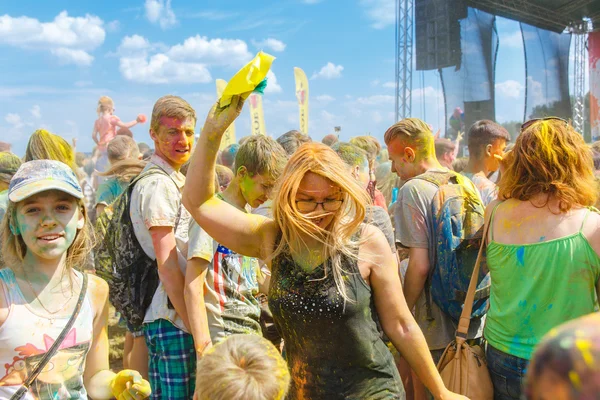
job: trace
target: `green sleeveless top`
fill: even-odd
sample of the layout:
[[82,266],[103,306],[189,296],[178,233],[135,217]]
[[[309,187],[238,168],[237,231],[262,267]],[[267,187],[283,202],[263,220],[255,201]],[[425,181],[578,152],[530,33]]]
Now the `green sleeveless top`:
[[491,277],[491,294],[484,335],[490,345],[499,350],[511,355],[529,360],[535,347],[546,333],[556,326],[565,322],[593,312],[597,309],[598,303],[595,287],[600,275],[600,259],[581,231],[591,211],[587,212],[579,232],[565,237],[533,244],[515,245],[501,244],[494,241],[493,232],[493,221],[497,206],[493,211],[490,221],[491,242],[487,245],[487,263]]
[[355,302],[345,301],[336,287],[331,271],[325,277],[322,265],[307,273],[293,259],[289,250],[273,259],[271,269],[272,274],[269,295],[269,307],[273,315],[274,321],[285,342],[286,354],[292,380],[287,400],[340,400],[345,399],[362,400],[405,399],[404,389],[392,356],[379,333],[372,313],[373,297],[370,288],[360,275],[357,262],[344,256],[343,273],[348,295]]

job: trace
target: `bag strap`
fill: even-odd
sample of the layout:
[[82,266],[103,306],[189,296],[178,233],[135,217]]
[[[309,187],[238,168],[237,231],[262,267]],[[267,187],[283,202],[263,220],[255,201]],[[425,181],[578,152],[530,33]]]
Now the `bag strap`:
[[[128,187],[129,195],[129,200],[128,209],[130,209],[131,193],[136,183],[149,176],[156,174],[163,174],[169,177],[176,187],[178,187],[174,179],[160,166],[155,164],[154,166],[151,166],[146,170],[141,173],[136,177],[132,179]],[[176,220],[174,230],[175,232],[179,224],[181,218],[182,207],[180,206],[178,210],[178,214]],[[129,213],[126,214],[129,216]]]
[[489,220],[485,222],[485,227],[480,247],[475,265],[467,292],[465,302],[461,314],[456,334],[457,342],[460,338],[463,342],[467,339],[471,318],[472,309],[475,297],[481,262],[483,257],[483,251],[487,244],[488,235],[491,223],[491,214]]
[[87,291],[88,281],[87,273],[83,272],[83,281],[78,300],[72,315],[56,340],[50,348],[45,354],[40,362],[36,366],[32,372],[27,377],[18,391],[11,396],[10,400],[20,400],[26,393],[31,385],[42,371],[50,360],[56,353],[71,329],[80,312]]

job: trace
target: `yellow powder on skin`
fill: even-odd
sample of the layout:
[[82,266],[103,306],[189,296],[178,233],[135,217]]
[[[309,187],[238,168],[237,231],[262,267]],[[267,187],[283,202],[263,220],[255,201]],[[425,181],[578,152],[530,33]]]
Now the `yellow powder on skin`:
[[581,381],[578,373],[574,371],[569,371],[569,377],[571,381],[572,384],[576,390],[580,390],[581,388]]
[[586,339],[575,339],[575,345],[580,352],[585,363],[589,367],[593,367],[595,363],[593,356],[590,350],[592,349],[592,344]]

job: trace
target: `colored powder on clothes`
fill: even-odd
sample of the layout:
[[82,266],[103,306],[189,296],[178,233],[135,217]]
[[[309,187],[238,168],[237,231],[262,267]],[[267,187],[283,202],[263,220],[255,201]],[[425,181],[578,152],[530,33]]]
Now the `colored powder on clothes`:
[[525,247],[519,247],[516,252],[516,253],[518,264],[520,267],[524,267],[524,261]]

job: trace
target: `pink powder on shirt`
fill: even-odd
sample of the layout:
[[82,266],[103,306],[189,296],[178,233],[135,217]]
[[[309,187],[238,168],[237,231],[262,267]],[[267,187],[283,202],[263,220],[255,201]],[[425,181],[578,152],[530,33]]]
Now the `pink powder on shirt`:
[[109,142],[116,137],[116,126],[120,119],[116,116],[109,114],[104,114],[98,118],[95,122],[95,130],[100,133],[99,146],[100,150],[104,150]]

